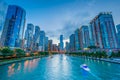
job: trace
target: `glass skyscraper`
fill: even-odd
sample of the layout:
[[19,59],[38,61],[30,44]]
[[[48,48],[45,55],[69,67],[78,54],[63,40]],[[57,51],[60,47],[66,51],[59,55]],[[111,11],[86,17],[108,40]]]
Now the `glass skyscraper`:
[[89,45],[89,31],[88,26],[81,26],[80,31],[80,37],[81,41],[80,42],[82,50],[83,49],[88,47]]
[[45,37],[45,51],[48,51],[48,37]]
[[3,46],[7,46],[12,48],[17,47],[21,47],[22,41],[23,39],[24,29],[26,17],[26,13],[24,9],[18,6],[14,5],[9,5],[8,8],[7,12],[4,26],[1,38],[2,40]]
[[69,42],[66,42],[66,48],[65,46],[66,51],[69,51]]
[[63,35],[60,35],[60,50],[62,51],[64,48],[63,37]]
[[105,13],[101,13],[94,18],[90,23],[90,28],[89,26],[90,30],[90,39],[92,42],[91,43],[96,46],[100,48],[107,49],[108,49],[112,48],[110,49],[117,48],[117,43],[116,34],[115,27],[112,15],[110,12],[103,12]]
[[81,49],[80,44],[80,30],[78,29],[76,29],[74,33],[75,33],[75,49],[76,51]]
[[70,50],[71,51],[75,51],[75,34],[71,34],[69,38],[70,40],[69,46]]
[[44,51],[45,49],[45,32],[44,31],[40,31],[40,35],[39,46],[40,51]]
[[33,37],[34,25],[30,23],[28,25],[27,23],[27,28],[25,34],[25,46],[27,51],[34,49],[33,48]]
[[[3,30],[5,18],[6,17],[7,7],[8,7],[6,3],[0,0],[0,39],[1,39],[1,35]],[[1,44],[1,41],[0,42]],[[1,45],[0,44],[0,46],[1,46]]]
[[120,24],[116,25],[117,32],[117,36],[118,44],[118,48],[120,48]]
[[48,51],[52,51],[53,50],[52,47],[53,41],[52,40],[48,40]]
[[38,50],[39,44],[40,32],[40,27],[39,26],[35,26],[35,32],[33,38],[33,47],[34,45],[33,50]]

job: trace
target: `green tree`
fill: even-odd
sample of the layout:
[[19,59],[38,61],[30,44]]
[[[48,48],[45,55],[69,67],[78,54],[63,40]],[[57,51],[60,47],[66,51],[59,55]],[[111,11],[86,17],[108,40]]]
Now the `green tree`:
[[16,52],[17,57],[24,57],[25,55],[25,51],[21,49],[15,49],[15,54]]
[[1,51],[4,58],[8,56],[12,56],[14,52],[12,51],[14,50],[9,49],[11,48],[6,47],[1,50]]

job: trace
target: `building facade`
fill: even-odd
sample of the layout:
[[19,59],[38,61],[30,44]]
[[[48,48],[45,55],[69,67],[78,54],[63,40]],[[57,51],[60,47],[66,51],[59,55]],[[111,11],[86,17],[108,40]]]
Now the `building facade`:
[[21,47],[24,33],[25,22],[26,18],[26,13],[24,9],[18,6],[14,5],[9,5],[8,8],[7,12],[4,26],[2,34],[1,38],[2,36],[2,45],[5,46],[13,48],[17,47]]
[[66,47],[65,48],[67,53],[69,50],[69,42],[66,42]]
[[110,12],[103,12],[105,13],[101,13],[94,18],[90,23],[90,27],[89,25],[90,31],[90,35],[91,45],[93,45],[100,48],[106,49],[117,48],[117,43],[116,34],[115,27],[112,15]]
[[25,45],[26,51],[32,51],[33,49],[33,38],[34,26],[32,23],[28,23],[30,24],[27,24],[27,28],[25,34]]
[[80,40],[81,48],[82,49],[87,48],[89,45],[89,31],[88,26],[81,26],[80,31],[80,36],[81,42]]
[[80,30],[78,29],[76,29],[74,33],[75,35],[75,49],[76,51],[81,49],[80,42]]
[[52,46],[53,42],[52,40],[48,40],[48,51],[52,51],[53,50]]
[[48,37],[45,37],[45,51],[48,51]]
[[120,24],[116,25],[117,32],[116,30],[117,36],[118,44],[118,48],[120,48]]
[[64,44],[63,39],[63,35],[60,35],[60,51],[63,51],[64,49]]
[[5,2],[1,1],[0,2],[0,46],[2,46],[1,43],[1,37],[4,25],[5,21],[6,14],[8,6]]
[[39,43],[40,33],[40,27],[39,26],[35,26],[35,32],[33,38],[33,47],[34,45],[33,50],[36,51],[37,51],[39,47]]
[[69,38],[70,39],[69,48],[70,51],[75,51],[75,34],[71,34]]
[[39,50],[41,51],[45,51],[45,32],[44,31],[40,31],[40,35],[39,46]]

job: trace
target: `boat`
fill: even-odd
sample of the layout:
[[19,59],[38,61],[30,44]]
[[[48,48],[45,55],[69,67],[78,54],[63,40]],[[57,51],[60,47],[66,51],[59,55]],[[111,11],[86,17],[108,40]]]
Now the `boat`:
[[89,67],[85,64],[83,64],[79,66],[86,71],[90,71]]

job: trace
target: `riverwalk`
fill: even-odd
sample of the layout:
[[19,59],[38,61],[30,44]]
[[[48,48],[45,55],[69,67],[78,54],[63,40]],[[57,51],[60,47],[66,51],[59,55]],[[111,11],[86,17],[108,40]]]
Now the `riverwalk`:
[[32,57],[28,57],[18,58],[5,60],[0,61],[0,65],[10,64],[10,63],[23,61],[28,60],[29,60],[42,57],[43,56],[34,56]]

